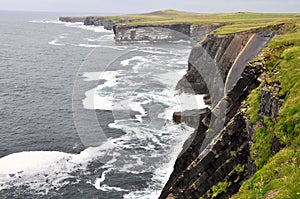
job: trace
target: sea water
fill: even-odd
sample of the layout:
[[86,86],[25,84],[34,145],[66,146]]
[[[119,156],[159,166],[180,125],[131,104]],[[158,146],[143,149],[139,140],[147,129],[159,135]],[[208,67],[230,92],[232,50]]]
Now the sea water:
[[0,131],[1,135],[0,150],[0,198],[117,198],[157,198],[172,172],[172,168],[186,138],[194,131],[184,124],[173,124],[172,115],[174,111],[203,107],[203,101],[189,95],[179,95],[175,90],[176,83],[186,71],[188,56],[191,49],[191,41],[163,42],[114,42],[114,33],[101,27],[85,26],[81,23],[64,23],[57,20],[60,13],[0,12],[0,87]]

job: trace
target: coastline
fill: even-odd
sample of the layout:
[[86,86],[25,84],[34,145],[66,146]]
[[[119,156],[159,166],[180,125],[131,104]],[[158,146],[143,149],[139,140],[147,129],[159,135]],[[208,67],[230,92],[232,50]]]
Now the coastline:
[[[213,197],[220,198],[228,198],[237,193],[244,182],[256,173],[263,166],[258,164],[252,151],[255,144],[260,142],[254,139],[261,126],[266,126],[265,118],[270,117],[275,126],[280,120],[279,116],[283,105],[290,98],[280,99],[277,95],[279,85],[276,80],[269,82],[266,76],[270,73],[267,69],[268,58],[266,53],[269,49],[265,47],[275,35],[285,35],[293,31],[293,27],[280,21],[276,24],[264,23],[262,27],[256,27],[249,30],[240,29],[227,33],[230,28],[223,24],[197,25],[198,31],[194,31],[191,24],[163,25],[159,24],[149,25],[119,25],[114,20],[98,17],[86,17],[83,21],[85,25],[97,25],[114,30],[116,41],[163,40],[175,40],[179,38],[173,35],[173,31],[167,33],[170,37],[163,36],[167,32],[158,30],[153,36],[145,37],[145,30],[150,27],[146,35],[160,28],[173,30],[197,39],[190,55],[187,74],[179,82],[176,88],[184,92],[188,92],[206,94],[210,91],[218,91],[211,93],[212,109],[199,114],[198,126],[193,136],[185,144],[186,148],[177,159],[172,173],[168,182],[162,191],[160,198],[209,198]],[[249,113],[254,105],[248,103],[253,92],[261,92],[259,101],[260,107],[258,112],[260,120],[255,121],[256,125],[251,121],[253,116]],[[274,156],[283,146],[279,144],[280,136],[273,135],[269,145]],[[208,55],[216,62],[215,66],[218,70],[203,65],[203,49],[205,49]],[[227,86],[219,90],[214,85],[217,81]],[[184,115],[185,119],[181,116],[179,121],[190,120],[190,115]],[[217,30],[224,25],[226,29]],[[162,36],[156,36],[161,32]],[[73,20],[83,20],[82,18]],[[205,39],[201,40],[205,35]]]

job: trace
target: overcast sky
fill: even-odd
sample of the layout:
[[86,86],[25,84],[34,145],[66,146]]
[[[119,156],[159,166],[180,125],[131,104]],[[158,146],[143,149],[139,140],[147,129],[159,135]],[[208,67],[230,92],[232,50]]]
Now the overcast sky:
[[296,13],[300,13],[300,0],[0,0],[0,10],[15,10],[38,11],[74,12],[91,13],[139,13],[152,11],[166,9],[173,9],[202,13],[231,12],[245,11],[256,12],[284,12],[288,13],[292,12]]

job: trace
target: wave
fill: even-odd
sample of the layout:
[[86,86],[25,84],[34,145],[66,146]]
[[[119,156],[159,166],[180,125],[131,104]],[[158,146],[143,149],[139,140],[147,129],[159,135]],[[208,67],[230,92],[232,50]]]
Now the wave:
[[111,34],[113,33],[112,30],[108,30],[104,29],[104,27],[103,26],[99,26],[89,25],[90,26],[85,25],[81,22],[72,23],[68,22],[62,22],[66,25],[64,26],[75,28],[79,28],[85,30],[89,30],[99,33],[111,33]]
[[104,33],[113,33],[112,30],[107,30],[102,26],[88,26],[83,24],[85,23],[79,22],[64,22],[57,20],[31,20],[30,23],[36,23],[53,24],[61,24],[67,26],[65,27],[78,28],[85,30],[90,30],[99,33],[99,32]]
[[67,22],[63,22],[58,20],[32,20],[28,22],[33,23],[38,23],[53,24],[64,24]]
[[90,48],[96,48],[103,47],[101,45],[93,44],[79,44],[75,46]]
[[127,66],[131,63],[134,62],[136,66],[137,65],[141,65],[147,62],[149,60],[147,59],[142,56],[134,56],[134,57],[127,59],[121,61],[120,64],[123,66]]
[[[58,189],[71,182],[67,180],[76,178],[73,172],[80,170],[84,171],[90,162],[97,158],[105,156],[108,150],[115,146],[110,142],[107,142],[99,147],[91,147],[86,149],[79,154],[73,154],[56,151],[28,151],[11,154],[0,159],[0,190],[21,186],[28,186],[28,189],[33,190],[40,194],[47,194],[52,189]],[[80,178],[75,180],[79,182]]]
[[[124,191],[123,187],[110,186],[108,182],[116,177],[120,171],[124,172],[129,175],[136,173],[142,173],[147,172],[153,174],[149,184],[148,188],[134,189],[129,189],[130,193],[124,195],[124,198],[157,198],[163,186],[167,181],[170,174],[171,174],[173,165],[186,139],[194,130],[188,127],[184,124],[176,125],[172,122],[172,114],[177,109],[181,110],[183,105],[180,102],[182,96],[177,96],[174,87],[185,71],[186,65],[184,55],[188,56],[188,50],[184,51],[173,48],[166,49],[155,47],[140,47],[138,46],[128,53],[125,58],[120,57],[119,62],[121,70],[90,73],[83,73],[83,81],[91,81],[106,80],[103,84],[99,85],[95,88],[90,90],[85,93],[86,97],[83,101],[84,108],[89,109],[111,110],[114,117],[114,121],[108,125],[110,129],[117,129],[122,130],[125,134],[110,140],[116,147],[113,151],[113,158],[102,167],[107,169],[103,174],[92,183],[95,188],[102,191]],[[124,118],[124,110],[130,115],[129,111],[137,111],[133,117]],[[195,107],[201,107],[197,105],[197,99],[194,98],[195,103]],[[123,111],[120,117],[118,114],[121,110]],[[192,96],[187,96],[189,101]],[[154,116],[150,114],[154,111]]]
[[50,45],[59,46],[63,46],[66,44],[57,43],[58,41],[58,39],[55,39],[47,43]]
[[117,50],[121,50],[120,51],[125,49],[128,47],[120,46],[105,45],[101,44],[76,44],[72,45],[75,46],[87,48],[109,48]]

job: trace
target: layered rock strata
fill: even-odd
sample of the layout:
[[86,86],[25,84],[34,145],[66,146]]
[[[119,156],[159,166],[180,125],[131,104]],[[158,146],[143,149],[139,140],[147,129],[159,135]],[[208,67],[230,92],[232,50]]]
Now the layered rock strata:
[[[258,80],[263,71],[263,65],[259,61],[248,65],[248,61],[252,60],[272,38],[273,33],[267,30],[255,30],[226,35],[210,35],[204,40],[196,44],[193,48],[189,58],[187,74],[183,78],[176,87],[183,92],[202,94],[210,94],[212,109],[205,115],[199,114],[199,125],[192,136],[185,144],[184,149],[179,156],[174,166],[174,170],[170,177],[161,194],[160,198],[211,198],[213,194],[215,198],[227,198],[231,195],[237,192],[243,181],[255,171],[255,166],[250,158],[250,150],[252,139],[253,131],[242,107],[242,102],[246,99],[250,92],[261,84]],[[261,113],[269,115],[274,115],[274,121],[280,107],[281,101],[275,98],[272,94],[262,93],[262,103]],[[227,191],[216,192],[217,187],[222,187]],[[186,118],[191,118],[185,113]],[[198,117],[193,114],[193,118]]]
[[123,25],[118,25],[114,26],[115,40],[118,41],[139,41],[143,40],[154,41],[161,41],[184,40],[191,40],[198,41],[206,35],[222,25],[203,25],[181,24],[167,24],[165,25],[137,25],[133,26]]

